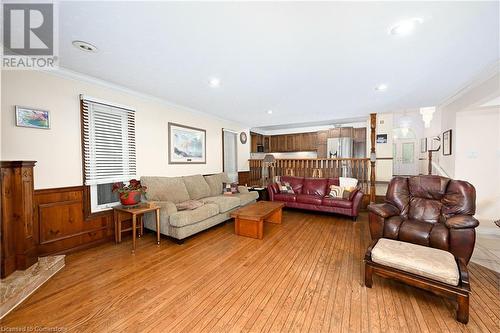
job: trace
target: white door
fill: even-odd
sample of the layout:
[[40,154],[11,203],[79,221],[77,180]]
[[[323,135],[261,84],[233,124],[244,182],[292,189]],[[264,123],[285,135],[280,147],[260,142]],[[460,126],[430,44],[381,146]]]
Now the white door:
[[223,171],[227,173],[229,179],[233,182],[237,182],[238,180],[237,150],[237,140],[238,136],[237,133],[230,130],[223,129]]
[[394,139],[393,154],[393,175],[418,175],[418,161],[416,139]]

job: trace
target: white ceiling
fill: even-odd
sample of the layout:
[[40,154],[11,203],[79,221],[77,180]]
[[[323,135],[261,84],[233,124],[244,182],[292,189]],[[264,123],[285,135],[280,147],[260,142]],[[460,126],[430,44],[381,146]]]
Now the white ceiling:
[[[455,92],[482,70],[499,59],[499,2],[404,2],[218,2],[63,2],[60,6],[60,52],[61,66],[182,105],[255,127],[357,118],[372,112],[385,112],[434,105]],[[389,36],[387,29],[400,19],[418,17],[425,20],[411,36]],[[80,51],[71,45],[72,40],[84,40],[97,46],[100,52],[93,54]],[[221,86],[216,89],[209,87],[208,80],[214,76],[221,79]],[[379,83],[386,83],[390,88],[384,93],[373,90]],[[271,116],[265,112],[269,109],[274,110]]]

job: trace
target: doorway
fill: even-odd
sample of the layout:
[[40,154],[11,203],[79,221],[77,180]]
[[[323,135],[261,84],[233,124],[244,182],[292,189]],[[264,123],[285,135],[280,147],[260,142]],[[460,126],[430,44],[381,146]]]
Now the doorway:
[[395,139],[393,145],[393,175],[418,175],[418,159],[417,140],[413,139]]
[[231,182],[238,182],[237,147],[237,132],[232,131],[227,129],[223,129],[223,171],[227,173],[227,175]]

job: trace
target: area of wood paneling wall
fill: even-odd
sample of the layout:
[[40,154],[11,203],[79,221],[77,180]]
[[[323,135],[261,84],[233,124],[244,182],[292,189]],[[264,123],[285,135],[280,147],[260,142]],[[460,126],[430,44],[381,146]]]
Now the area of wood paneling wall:
[[113,218],[112,213],[101,214],[94,216],[85,217],[84,210],[84,186],[79,186],[75,187],[69,187],[39,190],[35,190],[34,197],[34,220],[37,228],[38,244],[38,252],[40,256],[57,253],[67,253],[103,242],[109,240],[113,234]]

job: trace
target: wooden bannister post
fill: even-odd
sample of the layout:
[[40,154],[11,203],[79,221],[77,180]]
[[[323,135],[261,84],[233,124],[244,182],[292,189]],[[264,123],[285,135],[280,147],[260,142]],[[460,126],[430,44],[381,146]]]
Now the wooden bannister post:
[[376,192],[375,194],[376,188],[375,184],[376,178],[375,172],[376,154],[375,144],[376,130],[376,113],[370,113],[370,134],[371,138],[370,161],[370,203],[375,203]]
[[428,152],[428,175],[432,175],[432,152],[430,149]]

